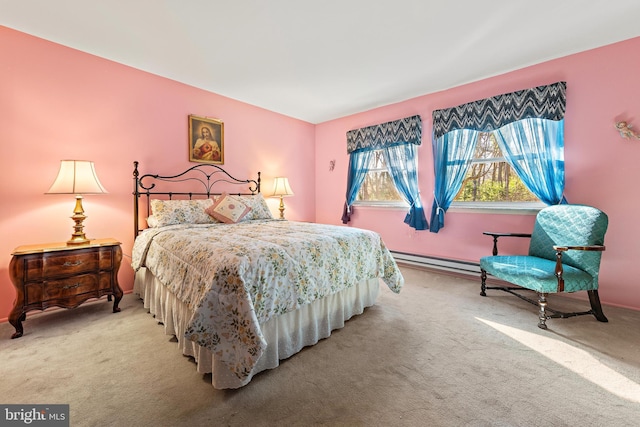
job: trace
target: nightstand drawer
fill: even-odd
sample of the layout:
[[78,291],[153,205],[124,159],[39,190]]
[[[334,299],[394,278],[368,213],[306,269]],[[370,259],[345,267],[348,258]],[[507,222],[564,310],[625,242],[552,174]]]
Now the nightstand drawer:
[[71,278],[34,283],[30,283],[26,285],[25,303],[28,305],[35,302],[66,298],[71,296],[104,290],[109,290],[111,287],[111,273],[104,273],[102,274],[89,274],[79,275]]
[[26,281],[42,280],[45,277],[71,276],[85,272],[97,271],[100,264],[100,252],[95,251],[81,251],[71,254],[65,253],[53,254],[45,258],[41,257],[31,257],[26,259]]

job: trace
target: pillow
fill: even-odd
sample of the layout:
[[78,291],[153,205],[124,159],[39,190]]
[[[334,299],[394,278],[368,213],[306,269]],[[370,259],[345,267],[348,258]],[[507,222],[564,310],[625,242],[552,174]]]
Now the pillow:
[[272,214],[266,202],[261,193],[253,195],[249,195],[233,196],[248,206],[251,207],[251,211],[245,216],[243,220],[269,219],[273,219]]
[[252,208],[248,206],[236,197],[223,193],[213,204],[204,211],[212,217],[224,223],[237,223],[250,212]]
[[147,219],[147,226],[151,228],[158,227],[158,220],[152,215],[150,215]]
[[153,199],[151,202],[152,215],[157,221],[157,227],[178,224],[207,224],[216,223],[217,221],[207,214],[204,210],[212,205],[213,201],[209,199],[181,200],[165,200]]

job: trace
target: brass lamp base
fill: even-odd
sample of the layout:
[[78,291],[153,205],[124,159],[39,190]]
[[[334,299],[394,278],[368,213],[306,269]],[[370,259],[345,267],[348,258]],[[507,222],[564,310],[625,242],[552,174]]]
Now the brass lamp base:
[[284,214],[285,207],[284,204],[283,200],[283,196],[281,194],[280,199],[280,203],[279,207],[280,217],[279,219],[285,219]]
[[89,243],[91,241],[86,236],[83,230],[83,221],[88,217],[84,213],[82,205],[82,195],[76,195],[76,204],[74,210],[74,214],[71,218],[75,221],[74,230],[71,239],[67,241],[67,245],[71,246],[74,245],[84,245]]

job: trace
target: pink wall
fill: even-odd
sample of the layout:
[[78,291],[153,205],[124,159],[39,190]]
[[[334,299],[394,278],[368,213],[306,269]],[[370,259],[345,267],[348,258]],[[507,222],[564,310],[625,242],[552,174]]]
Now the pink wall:
[[[594,205],[608,213],[610,222],[601,270],[600,295],[603,303],[640,309],[640,290],[637,285],[640,274],[640,226],[636,223],[640,207],[637,173],[640,156],[640,141],[623,140],[614,128],[614,122],[625,119],[640,130],[640,54],[640,37],[536,65],[502,75],[317,125],[316,130],[316,222],[340,224],[348,162],[345,134],[348,130],[418,114],[423,118],[423,144],[419,152],[420,189],[429,220],[434,180],[431,149],[432,111],[504,93],[559,81],[567,81],[567,109],[565,119],[566,197],[570,202]],[[405,212],[401,210],[374,208],[357,208],[350,225],[379,231],[389,248],[397,251],[477,262],[481,256],[488,255],[491,247],[491,238],[481,235],[484,230],[530,232],[534,220],[533,216],[462,213],[447,213],[445,227],[437,234],[426,231],[415,232],[403,223]],[[509,245],[501,245],[502,253],[526,251],[527,240],[514,239]],[[336,160],[336,168],[331,172],[328,165],[331,160]]]
[[[72,232],[72,197],[44,195],[55,176],[61,159],[92,159],[108,195],[85,197],[86,231],[90,237],[113,237],[122,241],[125,255],[119,277],[124,290],[132,288],[132,272],[129,265],[132,240],[132,161],[141,161],[141,172],[179,171],[191,165],[187,159],[187,115],[193,114],[218,118],[225,122],[225,167],[241,179],[262,171],[264,193],[268,192],[275,175],[288,176],[296,196],[285,200],[289,219],[340,224],[347,170],[345,131],[414,114],[422,115],[424,137],[419,160],[424,205],[430,208],[433,179],[430,143],[431,111],[502,93],[561,80],[567,81],[566,147],[567,197],[571,202],[593,204],[609,213],[610,225],[602,267],[601,296],[603,302],[640,309],[640,293],[634,286],[640,271],[637,246],[640,236],[634,213],[640,207],[635,179],[640,150],[640,141],[622,140],[613,128],[614,121],[625,118],[640,129],[640,87],[636,74],[640,66],[640,56],[628,54],[640,50],[640,38],[544,63],[507,74],[329,122],[316,126],[64,47],[0,26],[0,189],[3,203],[0,219],[0,267],[0,320],[7,319],[15,294],[7,271],[12,250],[18,245],[67,240]],[[405,211],[361,208],[354,215],[351,225],[378,230],[391,250],[474,261],[489,251],[490,244],[482,230],[528,231],[532,226],[532,216],[448,213],[445,227],[438,234],[414,231],[402,223]],[[511,251],[521,250],[522,244],[514,243],[502,248]],[[277,214],[277,199],[268,200],[273,212]],[[336,160],[336,168],[330,173],[329,161]]]
[[[85,197],[84,205],[88,218],[84,224],[89,237],[113,237],[122,241],[125,257],[118,277],[124,291],[132,288],[132,270],[129,265],[133,238],[132,207],[132,162],[138,159],[141,172],[179,172],[191,165],[187,159],[188,114],[220,118],[225,124],[225,166],[232,175],[243,179],[256,176],[261,170],[264,194],[271,190],[274,176],[287,175],[296,195],[286,200],[287,218],[312,221],[315,217],[314,178],[314,129],[313,125],[80,52],[0,26],[0,195],[3,201],[0,219],[0,320],[7,320],[16,293],[7,273],[11,253],[18,245],[65,241],[71,236],[73,223],[70,219],[74,205],[73,196],[44,195],[55,177],[61,159],[85,159],[94,161],[101,181],[108,191],[107,195]],[[269,206],[276,215],[278,200],[268,199]]]

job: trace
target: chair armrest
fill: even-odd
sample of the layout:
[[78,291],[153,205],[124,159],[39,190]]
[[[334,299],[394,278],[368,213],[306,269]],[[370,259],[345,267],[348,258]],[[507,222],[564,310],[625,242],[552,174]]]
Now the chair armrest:
[[554,245],[553,248],[556,252],[556,259],[555,276],[557,277],[558,283],[557,292],[563,292],[564,290],[563,268],[562,263],[562,253],[565,251],[572,250],[595,251],[604,251],[606,246],[600,245],[594,245],[574,246],[570,245],[564,246]]
[[525,237],[530,238],[532,235],[529,233],[508,233],[488,232],[483,232],[483,234],[492,236],[497,237]]
[[595,251],[605,251],[605,246],[601,245],[597,245],[577,246],[565,246],[555,245],[554,244],[553,249],[559,252],[570,250],[574,250]]
[[494,256],[498,255],[497,242],[499,237],[522,237],[531,238],[531,234],[527,233],[505,233],[487,232],[483,232],[484,235],[488,235],[493,237],[493,252],[492,252]]

